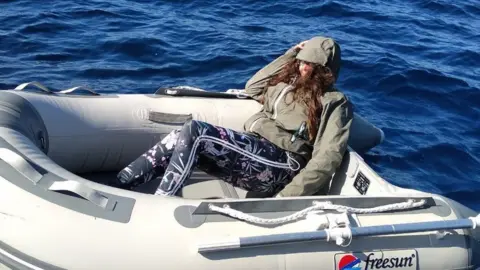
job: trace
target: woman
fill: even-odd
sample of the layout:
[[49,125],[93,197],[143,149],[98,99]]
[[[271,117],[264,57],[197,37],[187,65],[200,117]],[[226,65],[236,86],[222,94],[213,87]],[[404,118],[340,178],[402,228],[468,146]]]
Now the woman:
[[185,184],[195,166],[234,185],[261,195],[278,197],[310,195],[314,194],[327,184],[340,163],[346,150],[353,114],[351,105],[345,96],[333,87],[339,75],[340,63],[340,48],[332,38],[314,37],[295,46],[259,71],[247,82],[245,92],[263,105],[262,110],[250,117],[244,124],[245,132],[240,132],[193,120],[188,122],[180,129],[172,132],[156,145],[129,165],[117,175],[118,186],[132,186],[149,181],[155,177],[162,177],[155,195],[174,195]]

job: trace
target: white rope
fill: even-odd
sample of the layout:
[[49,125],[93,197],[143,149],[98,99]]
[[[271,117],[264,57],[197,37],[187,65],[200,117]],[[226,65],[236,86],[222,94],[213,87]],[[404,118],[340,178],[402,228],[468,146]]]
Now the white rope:
[[209,209],[229,216],[255,224],[268,225],[275,225],[290,222],[298,219],[306,215],[310,212],[320,210],[335,210],[343,212],[355,213],[359,213],[363,214],[368,213],[376,213],[395,210],[402,210],[416,208],[424,205],[427,202],[423,199],[417,202],[410,198],[407,202],[397,203],[386,205],[370,208],[357,208],[341,205],[336,205],[329,202],[313,202],[314,205],[294,213],[288,216],[269,219],[257,217],[245,213],[231,208],[226,204],[222,207],[216,206],[212,204],[209,204]]
[[248,98],[249,96],[245,91],[245,89],[229,89],[224,92],[230,94],[237,96],[235,97],[239,98]]
[[341,205],[336,205],[329,202],[313,202],[314,205],[318,205],[323,210],[336,210],[340,212],[344,212],[361,214],[376,213],[397,210],[403,210],[415,208],[422,206],[427,202],[423,199],[417,202],[416,203],[413,199],[409,199],[409,200],[405,202],[386,205],[369,208],[357,208]]
[[257,224],[268,225],[272,225],[281,224],[296,220],[304,216],[310,212],[315,210],[319,210],[317,206],[312,206],[292,214],[288,216],[277,218],[267,219],[253,216],[231,208],[227,205],[224,205],[223,208],[210,204],[209,206],[210,210],[222,213],[230,216],[236,218],[249,222]]
[[185,85],[185,86],[180,85],[180,86],[171,87],[171,89],[183,89],[197,91],[205,92],[207,90],[205,90],[201,88]]
[[228,89],[224,92],[229,93],[235,93],[233,94],[240,93],[245,93],[245,90],[243,89]]

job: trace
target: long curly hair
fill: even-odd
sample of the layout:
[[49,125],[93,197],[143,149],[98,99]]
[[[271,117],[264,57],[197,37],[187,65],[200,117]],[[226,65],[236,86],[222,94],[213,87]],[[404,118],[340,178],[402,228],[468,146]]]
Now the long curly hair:
[[292,85],[293,101],[302,102],[308,107],[308,115],[307,126],[310,140],[314,139],[318,130],[319,117],[322,111],[321,98],[325,92],[329,90],[333,85],[335,81],[335,77],[329,68],[317,64],[306,76],[301,77],[299,71],[300,60],[293,59],[287,63],[278,75],[270,79],[264,90],[265,92],[269,86],[274,86],[281,82]]

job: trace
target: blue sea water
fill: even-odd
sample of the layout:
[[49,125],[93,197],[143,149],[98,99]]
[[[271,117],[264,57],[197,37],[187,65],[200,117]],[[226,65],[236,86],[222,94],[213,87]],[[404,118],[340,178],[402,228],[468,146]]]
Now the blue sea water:
[[249,77],[293,45],[316,35],[329,35],[341,44],[343,64],[337,86],[351,98],[358,113],[385,131],[386,141],[365,154],[365,159],[382,177],[399,186],[443,194],[480,211],[480,163],[480,6],[478,0],[448,1],[444,0],[340,1],[210,1],[99,0],[77,1],[70,0],[48,1],[11,0],[0,2],[0,89],[12,88],[23,82],[38,81],[55,90],[86,84],[97,92],[150,93],[163,86],[188,85],[219,92],[231,88],[242,88]]

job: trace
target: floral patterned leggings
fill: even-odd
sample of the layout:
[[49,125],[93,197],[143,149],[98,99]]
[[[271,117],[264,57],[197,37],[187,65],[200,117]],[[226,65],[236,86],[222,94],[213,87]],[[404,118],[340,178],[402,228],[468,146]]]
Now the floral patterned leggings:
[[276,146],[263,138],[212,125],[201,121],[192,120],[185,123],[181,129],[172,131],[158,143],[117,174],[117,186],[135,186],[151,180],[157,177],[161,177],[160,184],[154,194],[174,196],[180,188],[184,186],[185,182],[190,176],[195,166],[201,170],[248,191],[265,193],[273,195],[281,190],[303,166],[300,157],[294,153],[288,152]]

